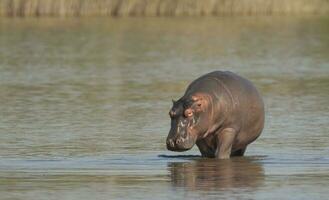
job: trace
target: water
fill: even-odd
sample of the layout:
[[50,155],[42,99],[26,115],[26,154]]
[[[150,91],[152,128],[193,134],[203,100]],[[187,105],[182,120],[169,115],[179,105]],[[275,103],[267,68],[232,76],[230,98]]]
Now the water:
[[[220,18],[120,18],[116,19],[96,18],[68,19],[0,19],[0,195],[1,199],[202,199],[327,199],[329,184],[329,139],[328,135],[329,105],[329,17],[226,17]],[[166,151],[165,140],[170,127],[168,113],[172,99],[178,99],[192,80],[205,73],[218,69],[233,71],[253,81],[263,96],[266,106],[266,126],[260,138],[248,147],[245,157],[222,161],[201,158],[197,148],[184,153],[175,153]]]

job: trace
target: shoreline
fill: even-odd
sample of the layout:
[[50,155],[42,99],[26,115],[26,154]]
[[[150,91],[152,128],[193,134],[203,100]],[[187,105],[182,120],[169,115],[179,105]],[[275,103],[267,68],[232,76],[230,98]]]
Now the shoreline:
[[8,0],[2,0],[0,3],[0,17],[168,17],[191,16],[258,16],[297,15],[329,15],[329,1],[325,0],[237,0],[100,0],[96,1],[92,0]]

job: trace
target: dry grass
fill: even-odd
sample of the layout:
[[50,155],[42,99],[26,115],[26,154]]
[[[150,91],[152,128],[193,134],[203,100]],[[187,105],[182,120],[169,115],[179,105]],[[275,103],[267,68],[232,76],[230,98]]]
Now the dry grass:
[[232,15],[264,15],[297,14],[329,14],[329,0],[0,0],[0,16],[187,16]]

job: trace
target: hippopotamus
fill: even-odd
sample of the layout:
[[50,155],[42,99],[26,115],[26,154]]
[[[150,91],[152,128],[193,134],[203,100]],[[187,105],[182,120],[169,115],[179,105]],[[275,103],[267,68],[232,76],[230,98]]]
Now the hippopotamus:
[[227,71],[214,71],[198,78],[191,83],[187,88],[184,95],[178,100],[174,101],[169,113],[171,120],[171,127],[166,140],[167,149],[173,151],[186,151],[192,148],[196,144],[200,151],[203,157],[223,159],[227,159],[233,156],[243,156],[248,145],[257,139],[260,135],[264,126],[264,104],[261,96],[253,84],[248,80],[234,73]]

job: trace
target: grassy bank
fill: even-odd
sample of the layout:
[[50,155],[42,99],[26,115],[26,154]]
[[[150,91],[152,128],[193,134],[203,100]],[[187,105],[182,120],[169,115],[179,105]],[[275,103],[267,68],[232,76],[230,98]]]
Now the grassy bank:
[[224,15],[271,15],[310,14],[329,14],[329,0],[0,0],[0,16],[16,17],[17,16],[78,16],[183,16]]

